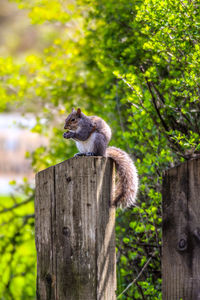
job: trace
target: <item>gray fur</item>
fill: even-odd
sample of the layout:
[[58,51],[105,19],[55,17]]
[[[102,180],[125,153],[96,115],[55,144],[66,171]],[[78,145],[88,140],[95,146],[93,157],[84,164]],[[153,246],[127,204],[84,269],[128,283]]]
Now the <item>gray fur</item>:
[[64,133],[64,138],[71,138],[76,141],[76,145],[80,152],[75,156],[83,155],[106,156],[111,158],[115,161],[116,165],[118,178],[114,194],[113,204],[117,206],[128,207],[134,205],[137,193],[138,185],[138,179],[136,167],[128,154],[120,149],[113,147],[107,147],[109,142],[111,138],[111,130],[107,123],[102,119],[96,116],[86,117],[79,108],[77,111],[73,110],[71,114],[67,118],[65,121],[65,129],[69,129],[69,132]]
[[106,151],[107,145],[108,143],[104,135],[100,133],[96,133],[96,138],[94,144],[93,153],[95,153],[95,156],[104,156]]

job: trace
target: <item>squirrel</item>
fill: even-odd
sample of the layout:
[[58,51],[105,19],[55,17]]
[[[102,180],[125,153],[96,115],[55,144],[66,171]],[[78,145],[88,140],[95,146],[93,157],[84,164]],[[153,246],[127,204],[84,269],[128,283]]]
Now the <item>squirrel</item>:
[[80,108],[76,110],[73,108],[71,113],[66,117],[64,128],[68,131],[63,134],[64,139],[73,139],[76,143],[77,148],[80,152],[74,155],[77,156],[103,156],[108,157],[113,159],[116,165],[117,173],[117,180],[115,193],[115,197],[112,203],[116,206],[119,206],[123,208],[130,207],[134,205],[138,188],[138,179],[137,170],[132,160],[128,154],[122,150],[118,148],[114,147],[107,147],[112,135],[111,130],[109,126],[104,120],[97,116],[87,116],[82,112]]

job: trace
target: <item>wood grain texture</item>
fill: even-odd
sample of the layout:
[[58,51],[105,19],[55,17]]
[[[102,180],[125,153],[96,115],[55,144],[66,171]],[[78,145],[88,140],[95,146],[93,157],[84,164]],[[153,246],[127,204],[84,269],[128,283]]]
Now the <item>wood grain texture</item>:
[[48,300],[54,299],[51,286],[52,284],[52,279],[51,274],[53,274],[53,257],[54,259],[53,251],[52,218],[55,192],[54,194],[54,167],[51,167],[42,172],[39,172],[36,176],[36,187],[35,210],[35,235],[36,239],[37,259],[37,265],[41,266],[37,270],[37,300],[50,299]]
[[200,159],[193,159],[165,172],[163,179],[163,254],[162,258],[163,296],[163,300],[196,300],[200,299]]
[[78,157],[69,160],[40,172],[36,176],[36,196],[35,203],[36,225],[37,269],[37,300],[112,300],[116,299],[115,293],[116,287],[115,233],[115,208],[110,206],[112,194],[113,163],[111,159],[100,157]]

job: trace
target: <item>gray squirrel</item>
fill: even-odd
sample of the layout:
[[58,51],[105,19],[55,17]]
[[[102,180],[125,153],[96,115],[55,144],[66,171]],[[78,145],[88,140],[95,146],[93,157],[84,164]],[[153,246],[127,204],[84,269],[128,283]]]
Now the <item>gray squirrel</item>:
[[74,140],[79,151],[81,151],[74,156],[102,156],[109,157],[113,159],[116,165],[117,173],[118,180],[117,181],[115,193],[114,205],[119,206],[125,208],[134,205],[138,188],[138,177],[136,168],[132,160],[128,154],[120,149],[115,147],[107,147],[109,142],[111,138],[111,129],[105,121],[99,117],[95,116],[87,116],[81,112],[80,107],[76,110],[73,108],[71,113],[66,117],[64,129],[68,130],[63,135],[64,138]]

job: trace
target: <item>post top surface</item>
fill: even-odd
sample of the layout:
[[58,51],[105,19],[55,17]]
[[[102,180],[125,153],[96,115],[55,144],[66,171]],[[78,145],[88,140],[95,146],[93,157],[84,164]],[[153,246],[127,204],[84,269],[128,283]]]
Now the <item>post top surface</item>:
[[197,157],[193,158],[192,158],[181,163],[179,163],[176,165],[170,168],[168,168],[163,172],[162,177],[165,177],[168,173],[173,172],[180,168],[190,164],[194,164],[200,162],[200,156]]
[[77,167],[77,162],[81,163],[80,164],[79,166],[81,167],[82,164],[86,162],[98,163],[96,162],[98,161],[104,163],[108,162],[109,160],[111,163],[112,159],[111,158],[100,156],[79,156],[75,157],[72,157],[59,163],[55,165],[53,165],[36,173],[36,176],[40,173],[46,172],[48,170],[52,168],[53,168],[66,165],[76,165]]

